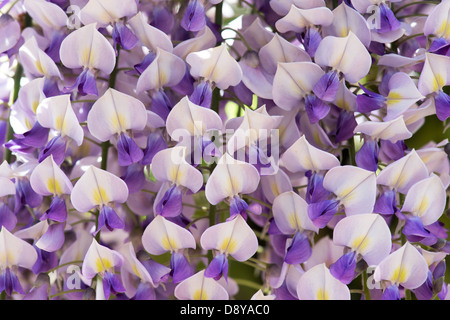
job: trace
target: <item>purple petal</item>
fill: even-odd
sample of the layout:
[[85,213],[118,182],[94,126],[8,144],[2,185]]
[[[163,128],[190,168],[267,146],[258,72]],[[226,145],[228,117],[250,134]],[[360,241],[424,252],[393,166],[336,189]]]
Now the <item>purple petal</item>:
[[145,175],[142,166],[136,163],[134,163],[127,167],[125,175],[121,177],[125,182],[127,185],[129,193],[134,193],[140,191],[144,185],[146,180],[145,179]]
[[0,228],[5,227],[8,231],[12,231],[15,227],[17,223],[17,218],[14,213],[13,213],[9,207],[9,206],[4,203],[0,203]]
[[219,280],[222,276],[222,274],[227,281],[228,267],[228,261],[226,255],[223,253],[215,256],[206,269],[204,273],[205,277],[214,278],[215,280]]
[[161,90],[157,90],[152,96],[151,111],[152,111],[158,115],[164,120],[166,120],[169,113],[172,108],[172,104],[166,94]]
[[328,114],[330,110],[330,106],[326,103],[314,95],[309,95],[305,97],[305,107],[310,123],[313,124],[317,123],[318,121],[322,119]]
[[365,94],[358,95],[356,99],[357,105],[357,110],[362,113],[369,113],[372,111],[377,110],[381,108],[385,105],[385,97],[379,94],[371,92],[364,87],[364,86],[360,84],[360,87],[364,90]]
[[334,263],[330,267],[330,271],[333,276],[340,281],[345,284],[349,284],[353,280],[355,276],[356,264],[356,252],[352,251],[342,256]]
[[270,221],[268,232],[269,235],[283,235],[283,233],[281,232],[276,224],[275,219],[271,218]]
[[339,79],[338,75],[336,71],[325,73],[314,86],[313,91],[318,98],[325,101],[330,102],[334,101],[339,88]]
[[127,135],[128,134],[121,133],[118,140],[117,144],[118,156],[118,164],[121,166],[128,166],[132,164],[140,161],[144,156],[144,152],[139,147],[134,140]]
[[450,117],[450,99],[449,95],[448,95],[442,91],[439,91],[435,98],[436,114],[439,120],[444,121],[449,117]]
[[389,158],[389,160],[395,161],[401,158],[405,155],[405,151],[407,147],[404,141],[402,140],[397,141],[396,143],[392,143],[391,141],[387,140],[380,140],[380,151]]
[[446,265],[445,260],[443,260],[437,264],[432,273],[432,275],[434,279],[438,279],[445,276],[446,270]]
[[400,295],[399,290],[396,284],[392,284],[394,285],[391,285],[384,290],[381,299],[384,300],[400,300]]
[[355,117],[354,112],[345,110],[341,110],[337,121],[336,128],[335,142],[338,143],[349,139],[353,137],[353,132],[357,125],[357,123]]
[[137,44],[138,40],[138,38],[134,34],[127,26],[120,22],[116,22],[113,26],[112,36],[114,43],[114,47],[115,49],[118,43],[122,48],[126,50],[130,50],[131,49]]
[[379,13],[379,18],[380,24],[378,30],[377,28],[377,32],[381,33],[385,33],[397,30],[401,27],[401,24],[397,19],[392,11],[386,4],[382,3],[379,7],[380,12]]
[[186,71],[183,77],[180,82],[176,85],[172,87],[172,90],[176,91],[178,93],[183,96],[187,95],[188,96],[192,94],[194,90],[194,85],[195,79],[191,76],[190,71],[190,70],[187,64],[186,65]]
[[59,259],[58,255],[54,252],[48,252],[39,248],[34,245],[33,245],[37,253],[38,257],[35,264],[33,265],[32,270],[34,274],[38,274],[43,272],[47,272],[49,270],[54,268],[58,265]]
[[241,81],[238,85],[233,87],[233,90],[237,97],[246,105],[250,106],[252,105],[253,97],[253,92],[245,86],[245,84]]
[[433,296],[434,292],[433,291],[433,279],[431,271],[428,271],[428,273],[426,281],[419,287],[415,289],[414,288],[414,293],[417,299],[420,300],[431,300]]
[[208,108],[211,108],[212,92],[211,84],[208,82],[200,82],[195,88],[193,92],[189,98],[189,100],[195,104]]
[[15,211],[19,211],[22,206],[27,205],[31,207],[31,208],[35,208],[41,205],[43,197],[35,192],[32,188],[28,179],[22,178],[17,180],[15,185],[16,189],[15,200]]
[[67,210],[66,203],[64,199],[57,196],[53,198],[48,210],[46,211],[46,215],[45,215],[48,219],[59,222],[65,222],[67,218]]
[[312,28],[308,28],[306,32],[303,37],[302,42],[305,48],[305,51],[312,57],[314,57],[317,49],[322,39],[322,37],[320,33],[316,30]]
[[[156,57],[156,56],[153,52],[149,52],[144,58],[141,63],[134,65],[134,68],[135,70],[139,75],[143,73],[147,67],[151,64]],[[128,74],[130,74],[131,73],[129,71]],[[132,75],[134,73],[132,72],[131,72]]]
[[41,162],[47,158],[48,156],[53,155],[53,158],[56,164],[60,165],[64,162],[65,156],[66,146],[66,142],[58,135],[50,140],[47,144],[41,151],[38,158],[39,162]]
[[98,95],[96,80],[94,75],[90,69],[84,69],[80,75],[78,76],[74,85],[70,87],[66,87],[63,89],[63,93],[69,93],[76,89],[77,89],[79,94],[83,96],[86,95]]
[[12,272],[10,268],[6,268],[0,275],[0,291],[1,293],[4,289],[8,296],[12,296],[11,295],[14,291],[24,295],[25,293],[21,286],[21,285],[16,275]]
[[229,219],[231,220],[235,218],[235,216],[239,214],[243,216],[245,220],[247,216],[246,214],[248,207],[248,205],[244,200],[237,196],[236,196],[231,200],[230,205],[230,215]]
[[338,209],[339,201],[333,200],[325,200],[315,203],[310,203],[308,206],[308,215],[316,227],[321,228],[325,227],[332,218]]
[[166,33],[166,34],[170,34],[174,25],[174,23],[175,19],[173,14],[164,6],[157,6],[152,9],[153,20],[152,18],[151,21],[150,25],[151,25]]
[[32,128],[28,131],[22,134],[14,134],[15,137],[24,145],[36,148],[38,148],[42,147],[47,143],[48,139],[49,129],[43,127],[36,121]]
[[141,162],[142,165],[146,165],[151,164],[152,160],[156,153],[157,153],[162,150],[167,149],[167,144],[163,137],[160,133],[154,132],[153,132],[148,135],[147,141],[147,145],[144,151],[144,154],[142,159]]
[[316,172],[312,173],[309,171],[304,174],[308,177],[308,181],[305,199],[307,203],[314,203],[323,201],[327,199],[331,193],[323,187],[323,181],[324,177],[323,174],[317,173]]
[[165,266],[151,259],[148,259],[141,262],[149,273],[155,285],[163,281],[164,276],[168,273],[168,268]]
[[369,140],[365,139],[364,143],[358,151],[355,156],[355,160],[358,167],[371,171],[376,172],[378,168],[378,159],[379,149],[377,141],[373,140]]
[[45,78],[44,82],[43,91],[44,94],[47,98],[59,95],[63,94],[59,88],[57,79],[50,78]]
[[54,223],[49,226],[47,230],[38,241],[37,244],[41,249],[50,252],[54,252],[60,249],[63,245],[65,240],[64,231],[65,223]]
[[428,50],[429,52],[442,55],[447,55],[447,54],[449,51],[450,47],[450,43],[448,43],[445,39],[445,38],[440,37],[442,38],[435,39],[430,46],[430,47]]
[[149,283],[140,282],[137,289],[136,293],[134,297],[134,300],[156,300],[156,297],[155,288]]
[[192,267],[187,260],[187,259],[183,254],[178,252],[174,252],[171,257],[170,265],[171,269],[171,274],[173,283],[177,283],[182,281],[187,278],[193,275],[194,271]]
[[59,63],[60,61],[60,55],[59,53],[61,44],[64,39],[65,39],[66,35],[62,32],[58,31],[54,31],[51,38],[51,41],[45,52],[54,62]]
[[100,210],[99,216],[98,221],[99,219],[98,227],[97,231],[101,229],[100,224],[100,220],[105,222],[104,223],[110,232],[111,231],[115,229],[122,229],[126,226],[125,225],[121,219],[119,217],[114,209],[109,206],[103,206]]
[[376,213],[379,213],[385,215],[391,215],[397,212],[399,210],[398,209],[396,205],[396,194],[395,190],[391,189],[393,190],[384,191],[376,201],[373,211]]
[[176,185],[172,185],[165,193],[160,201],[156,207],[156,213],[165,217],[175,217],[182,213],[182,195],[179,189]]
[[309,240],[302,232],[296,232],[292,240],[291,244],[287,250],[284,261],[289,264],[299,264],[304,262],[309,259],[312,253],[312,250],[310,245]]
[[119,278],[113,273],[109,272],[105,272],[104,276],[103,277],[103,286],[105,298],[107,301],[109,298],[111,293],[115,294],[124,292],[126,291],[121,282]]
[[197,0],[192,0],[188,5],[181,21],[181,27],[187,31],[192,31],[194,32],[202,30],[206,26],[206,21],[205,10],[201,2]]
[[426,230],[421,219],[418,217],[413,216],[415,217],[410,217],[407,219],[402,231],[406,236],[411,236],[427,238],[432,234],[427,230]]
[[49,292],[49,286],[48,284],[44,284],[38,287],[33,287],[23,298],[23,300],[48,300],[49,295],[48,290]]

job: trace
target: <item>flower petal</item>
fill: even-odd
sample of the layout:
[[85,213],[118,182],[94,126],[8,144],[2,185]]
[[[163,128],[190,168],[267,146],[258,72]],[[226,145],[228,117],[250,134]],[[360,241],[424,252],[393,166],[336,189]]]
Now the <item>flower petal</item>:
[[146,228],[142,236],[142,242],[144,247],[150,254],[159,255],[169,251],[173,252],[179,249],[187,248],[191,248],[195,249],[196,245],[194,237],[187,229],[183,228],[160,215],[156,215],[155,217]]

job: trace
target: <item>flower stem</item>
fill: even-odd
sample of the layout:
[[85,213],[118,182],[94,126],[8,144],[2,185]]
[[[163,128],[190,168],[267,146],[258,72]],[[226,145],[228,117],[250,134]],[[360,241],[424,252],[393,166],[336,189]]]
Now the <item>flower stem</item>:
[[[17,65],[15,74],[13,78],[14,82],[14,85],[10,101],[10,110],[15,101],[17,100],[20,88],[20,81],[22,77],[24,71],[22,66],[19,62]],[[14,132],[11,125],[10,121],[8,120],[7,132],[6,137],[6,141],[7,141],[11,140],[14,136]],[[8,162],[8,163],[12,163],[11,162],[12,153],[10,149],[6,148],[5,149],[4,156],[4,160]]]
[[364,270],[362,274],[362,282],[363,280],[362,286],[363,284],[365,300],[371,300],[370,292],[369,288],[367,284],[368,280],[367,270]]

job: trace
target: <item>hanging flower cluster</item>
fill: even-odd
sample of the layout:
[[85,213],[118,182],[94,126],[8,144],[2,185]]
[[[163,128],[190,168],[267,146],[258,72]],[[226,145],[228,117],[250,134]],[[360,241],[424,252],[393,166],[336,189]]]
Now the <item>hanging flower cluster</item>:
[[4,299],[109,299],[156,300],[165,299],[330,299],[337,300],[356,299],[449,299],[446,257],[450,250],[447,233],[450,222],[446,214],[450,172],[448,130],[450,111],[450,0],[436,1],[395,0],[200,0],[176,1],[127,0],[3,0],[0,5],[0,157],[0,297]]

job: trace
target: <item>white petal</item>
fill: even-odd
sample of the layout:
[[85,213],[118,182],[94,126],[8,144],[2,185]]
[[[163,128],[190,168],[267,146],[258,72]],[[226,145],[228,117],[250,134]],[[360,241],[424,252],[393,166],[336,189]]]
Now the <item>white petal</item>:
[[205,189],[205,195],[209,202],[214,205],[229,197],[231,198],[241,193],[243,194],[247,194],[255,191],[259,183],[260,177],[256,168],[252,165],[242,161],[236,160],[227,153],[220,158],[218,163],[208,179]]
[[224,90],[231,86],[236,86],[242,80],[242,71],[239,65],[233,57],[229,53],[225,44],[223,44],[217,47],[197,52],[190,53],[186,58],[186,62],[191,66],[190,72],[193,77],[197,78],[202,77],[210,81],[214,82],[217,87]]
[[272,209],[275,222],[280,231],[287,235],[293,235],[296,231],[309,230],[317,232],[319,230],[314,225],[308,215],[307,209],[308,205],[305,200],[293,191],[288,191],[277,196],[274,201]]
[[37,255],[36,251],[33,246],[9,232],[3,225],[0,234],[0,264],[3,268],[15,266],[26,268],[31,270],[37,259]]
[[130,130],[143,130],[147,123],[147,112],[143,103],[139,100],[133,97],[111,88],[109,88],[93,105],[88,114],[87,121],[87,125],[90,132],[93,136],[101,141],[108,141],[113,135]]
[[192,276],[184,280],[177,285],[174,292],[175,297],[180,300],[228,300],[229,296],[225,288],[220,285],[217,281],[212,278],[208,278],[204,276],[204,270],[201,270]]
[[350,292],[347,286],[332,276],[329,270],[324,263],[322,263],[310,269],[301,276],[297,286],[297,295],[300,300],[350,300]]
[[168,251],[172,252],[185,248],[191,248],[195,249],[196,245],[194,237],[187,229],[183,228],[159,215],[157,215],[146,228],[142,236],[142,242],[145,250],[151,254],[158,255],[162,254]]
[[109,41],[96,29],[96,24],[90,24],[72,32],[61,42],[60,53],[61,62],[68,68],[76,69],[79,68],[84,68],[97,69],[102,71],[106,74],[110,74],[113,70],[115,65],[115,53],[113,48]]
[[110,202],[117,202],[122,203],[126,201],[128,197],[128,187],[124,181],[110,172],[91,166],[90,166],[77,182],[74,187],[71,194],[71,201],[74,208],[80,212],[87,212],[96,206],[108,204]]
[[246,261],[256,253],[258,246],[258,241],[253,231],[241,215],[237,215],[233,220],[217,224],[210,227],[204,231],[200,239],[200,242],[203,249],[208,250],[214,249],[218,250],[222,253],[230,254],[234,258],[239,261]]
[[375,173],[367,170],[352,166],[341,166],[330,169],[326,174],[323,181],[324,188],[334,193],[344,206],[346,215],[351,215],[372,212],[376,198],[376,178]]
[[83,130],[73,109],[70,100],[70,94],[62,95],[45,98],[39,105],[36,111],[36,120],[44,127],[52,129],[60,133],[62,137],[67,136],[71,138],[80,146],[83,142],[84,134]]
[[370,265],[376,265],[389,255],[392,246],[390,229],[382,216],[374,213],[365,213],[346,217],[339,221],[336,225],[333,232],[333,242],[337,245],[346,246],[350,248],[363,256],[364,260]]
[[54,161],[52,154],[46,158],[40,163],[36,166],[30,176],[30,182],[31,186],[35,192],[44,196],[55,195],[70,194],[73,188],[72,183],[60,168]]

